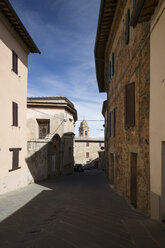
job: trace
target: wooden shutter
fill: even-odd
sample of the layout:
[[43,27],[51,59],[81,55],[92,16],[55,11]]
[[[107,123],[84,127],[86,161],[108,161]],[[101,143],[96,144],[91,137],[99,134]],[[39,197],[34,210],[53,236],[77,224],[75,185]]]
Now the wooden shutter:
[[114,76],[114,53],[112,53],[112,76]]
[[135,126],[135,83],[133,82],[134,83],[127,84],[125,87],[125,124],[126,128]]
[[108,82],[112,81],[111,80],[111,61],[108,61]]
[[129,26],[130,18],[130,9],[127,10],[126,19],[126,44],[130,43],[129,42],[130,30],[130,24]]
[[111,135],[115,136],[116,134],[116,108],[114,108],[113,111],[113,126],[112,124],[113,128],[113,134]]
[[17,75],[18,73],[18,58],[17,54],[13,51],[12,52],[12,69]]
[[12,108],[13,122],[13,126],[18,126],[18,104],[14,102],[12,102]]
[[136,0],[133,0],[133,8],[135,6],[136,2]]
[[89,158],[89,152],[86,152],[86,158]]
[[111,123],[112,125],[111,120],[111,111],[109,114],[109,119],[110,117],[109,122],[109,135],[111,138]]
[[18,168],[20,168],[19,165],[19,151],[22,149],[20,148],[10,148],[9,151],[13,152],[12,159],[12,169],[10,171],[14,170]]

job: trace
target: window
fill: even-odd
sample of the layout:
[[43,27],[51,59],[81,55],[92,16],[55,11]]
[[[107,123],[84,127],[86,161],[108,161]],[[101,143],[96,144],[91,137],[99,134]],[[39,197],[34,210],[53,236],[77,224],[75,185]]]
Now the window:
[[18,58],[17,54],[13,51],[12,52],[12,69],[17,75],[18,73]]
[[36,120],[38,121],[39,131],[39,139],[44,139],[49,132],[50,122],[50,120]]
[[109,118],[110,118],[109,121],[109,135],[111,138],[111,113],[110,111]]
[[99,143],[99,147],[103,146],[101,145],[103,144]]
[[83,136],[83,132],[81,132],[81,136]]
[[116,108],[114,108],[112,112],[112,119],[113,121],[112,126],[112,136],[115,137],[116,133]]
[[114,76],[114,53],[112,53],[112,71],[111,69],[112,73],[112,76]]
[[20,168],[22,167],[19,167],[19,151],[21,151],[21,148],[10,148],[9,151],[11,151],[13,153],[12,156],[12,169],[8,171],[12,171]]
[[86,142],[86,147],[89,147],[89,142]]
[[85,132],[85,136],[87,136],[88,132],[86,130]]
[[108,76],[107,74],[108,78],[108,82],[112,81],[111,80],[111,61],[108,61]]
[[135,126],[135,83],[133,82],[134,83],[127,84],[125,87],[125,126],[126,128]]
[[12,102],[12,125],[14,126],[18,126],[18,104],[14,102]]
[[130,29],[130,24],[129,26],[130,18],[130,11],[128,8],[126,16],[126,41],[125,41],[127,45],[129,43]]
[[109,131],[109,136],[112,137],[110,136],[114,137],[116,134],[116,108],[114,108],[113,111],[110,112],[110,116]]
[[89,158],[89,152],[86,152],[86,158]]

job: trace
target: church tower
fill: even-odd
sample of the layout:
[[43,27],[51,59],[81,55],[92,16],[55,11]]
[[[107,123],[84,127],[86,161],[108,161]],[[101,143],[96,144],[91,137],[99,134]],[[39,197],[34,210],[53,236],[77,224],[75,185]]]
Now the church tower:
[[80,124],[79,131],[79,137],[89,137],[89,129],[87,121],[83,120]]

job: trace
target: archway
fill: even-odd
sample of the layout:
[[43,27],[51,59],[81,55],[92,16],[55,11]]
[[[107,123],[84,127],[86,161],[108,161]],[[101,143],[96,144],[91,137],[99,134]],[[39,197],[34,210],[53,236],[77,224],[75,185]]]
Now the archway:
[[60,157],[61,153],[60,149],[61,139],[59,135],[57,134],[55,134],[51,140],[50,145],[50,157],[49,170],[49,174],[51,177],[58,176],[61,174],[60,169],[61,158]]

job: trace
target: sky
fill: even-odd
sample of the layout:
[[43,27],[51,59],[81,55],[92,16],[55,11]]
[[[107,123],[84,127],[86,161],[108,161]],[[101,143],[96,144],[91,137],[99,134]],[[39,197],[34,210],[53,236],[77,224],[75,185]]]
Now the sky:
[[78,120],[75,126],[75,132],[78,136],[78,128],[80,124],[80,120],[103,120],[101,121],[89,121],[90,133],[90,137],[103,138],[104,133],[103,128],[104,120],[101,113],[103,101],[106,99],[105,93],[99,93],[96,78],[94,56],[94,49],[96,34],[99,11],[100,4],[100,0],[26,0],[9,0],[34,41],[41,52],[41,55],[37,54],[30,54],[28,62],[28,96],[64,96],[73,102],[78,114]]

